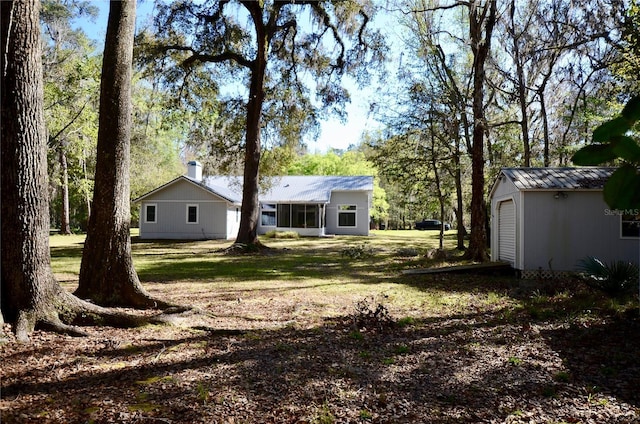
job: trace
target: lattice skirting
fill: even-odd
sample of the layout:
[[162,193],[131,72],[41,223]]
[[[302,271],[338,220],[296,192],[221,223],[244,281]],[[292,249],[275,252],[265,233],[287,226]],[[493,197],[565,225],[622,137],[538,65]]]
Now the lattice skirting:
[[564,271],[560,271],[546,270],[540,269],[538,270],[524,270],[520,271],[520,278],[525,279],[538,279],[536,280],[545,279],[557,279],[566,278],[574,274],[572,272]]

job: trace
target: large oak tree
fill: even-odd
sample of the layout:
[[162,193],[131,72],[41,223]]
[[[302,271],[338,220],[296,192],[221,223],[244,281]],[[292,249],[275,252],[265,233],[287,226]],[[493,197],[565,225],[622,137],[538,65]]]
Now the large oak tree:
[[[245,100],[230,102],[234,111],[243,115],[244,124],[244,140],[237,144],[243,145],[243,195],[240,224],[236,244],[257,244],[259,171],[264,139],[264,128],[273,129],[273,137],[298,143],[309,126],[317,125],[318,109],[348,102],[348,94],[339,83],[345,71],[364,70],[371,59],[380,59],[371,52],[380,52],[381,40],[367,27],[374,10],[369,1],[342,0],[338,1],[299,0],[243,1],[209,0],[201,4],[179,1],[161,8],[156,21],[156,34],[153,38],[155,45],[149,50],[160,56],[165,71],[174,79],[177,69],[183,69],[186,80],[211,64],[211,73],[227,72],[226,76],[245,88]],[[309,101],[313,94],[317,96],[318,102]],[[303,26],[300,21],[302,17],[309,22]],[[211,138],[221,136],[213,130]],[[227,140],[223,140],[223,147],[228,148]],[[232,85],[227,79],[220,82]],[[309,88],[310,80],[316,85]],[[270,120],[264,119],[266,113]]]

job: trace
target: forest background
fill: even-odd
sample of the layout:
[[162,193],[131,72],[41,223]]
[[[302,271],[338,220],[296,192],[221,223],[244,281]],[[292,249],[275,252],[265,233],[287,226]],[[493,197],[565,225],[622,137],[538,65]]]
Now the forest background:
[[[364,78],[346,73],[349,81],[336,107],[321,109],[320,93],[310,100],[317,114],[288,140],[269,128],[278,124],[267,109],[263,123],[261,174],[363,174],[376,176],[376,206],[373,216],[378,225],[405,229],[421,218],[440,217],[456,226],[469,225],[471,167],[474,58],[468,35],[469,11],[464,7],[447,7],[431,1],[374,1],[377,13],[373,26],[385,38],[386,46],[379,62]],[[498,2],[492,45],[485,68],[485,189],[502,166],[570,166],[572,153],[591,141],[593,129],[619,112],[632,93],[638,92],[640,11],[637,1],[602,0],[586,4],[570,1],[527,1],[507,0]],[[205,164],[205,174],[242,173],[242,130],[233,108],[245,94],[241,73],[215,70],[215,63],[201,66],[196,85],[184,75],[168,75],[169,66],[159,73],[144,56],[144,45],[157,29],[157,7],[150,1],[139,2],[133,85],[133,123],[131,145],[131,195],[133,199],[185,172],[185,162],[196,158]],[[41,17],[44,42],[45,110],[50,149],[49,162],[52,225],[64,233],[84,230],[91,208],[97,132],[101,54],[100,11],[108,8],[106,2],[66,1],[44,1]],[[347,134],[332,147],[323,151],[321,135],[331,124],[346,130],[352,120],[371,123],[355,141]],[[358,103],[358,110],[344,111],[349,102]],[[285,118],[294,122],[299,116],[289,113]],[[134,227],[138,208],[132,208]],[[237,22],[242,23],[244,18],[238,11]]]

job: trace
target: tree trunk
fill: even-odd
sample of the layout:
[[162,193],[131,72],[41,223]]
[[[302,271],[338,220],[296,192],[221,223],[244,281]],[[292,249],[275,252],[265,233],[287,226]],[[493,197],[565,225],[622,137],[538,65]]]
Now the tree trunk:
[[49,199],[47,195],[47,142],[43,108],[43,90],[39,16],[40,0],[4,2],[0,8],[1,22],[2,73],[1,86],[2,99],[1,114],[1,187],[2,191],[1,250],[1,281],[2,317],[12,324],[18,341],[26,341],[37,325],[76,335],[84,334],[62,323],[59,313],[69,322],[83,316],[87,319],[102,319],[107,323],[131,326],[149,321],[139,317],[123,316],[80,301],[62,288],[55,279],[50,264],[49,237]]
[[42,63],[40,53],[39,0],[4,3],[1,8],[2,18],[2,172],[2,215],[1,226],[2,304],[3,314],[8,321],[16,323],[15,330],[19,340],[26,341],[39,319],[52,319],[56,315],[53,306],[58,286],[51,270],[48,239],[49,235],[49,218],[47,188],[47,142],[43,111]]
[[510,26],[509,30],[513,43],[513,58],[516,69],[517,85],[516,89],[521,115],[521,119],[520,123],[522,136],[524,157],[523,162],[523,167],[531,167],[531,154],[528,121],[529,120],[527,106],[526,83],[524,77],[524,72],[520,50],[519,40],[520,36],[516,34],[516,25],[515,18],[516,0],[511,0],[509,16],[510,16]]
[[467,258],[477,261],[488,261],[487,249],[487,235],[485,226],[486,216],[486,208],[484,198],[484,137],[486,129],[486,124],[484,112],[484,96],[485,62],[490,50],[491,39],[496,17],[496,0],[488,0],[484,6],[479,5],[477,1],[472,1],[470,7],[470,37],[473,54],[473,103],[472,107],[474,119],[472,154],[472,188],[471,211],[471,234],[469,248],[466,253]]
[[460,137],[456,131],[455,138],[455,152],[453,157],[454,163],[454,176],[456,191],[456,208],[455,212],[456,216],[457,240],[456,250],[465,250],[464,240],[466,235],[466,230],[464,226],[464,220],[463,218],[464,214],[462,182],[462,175],[460,167]]
[[265,95],[264,90],[264,80],[266,71],[268,47],[267,35],[262,19],[261,7],[257,4],[249,6],[249,10],[252,16],[256,30],[258,49],[251,68],[251,78],[247,108],[247,119],[245,139],[245,154],[243,184],[243,196],[241,210],[241,216],[238,234],[235,241],[235,245],[258,245],[257,229],[259,214],[259,203],[258,199],[259,183],[259,166],[261,154],[261,123],[262,109]]
[[165,307],[170,305],[152,298],[142,287],[133,265],[131,250],[130,225],[130,157],[129,153],[132,115],[131,96],[131,79],[136,0],[111,1],[105,44],[101,84],[98,139],[93,204],[83,254],[79,278],[79,286],[75,293],[79,297],[89,299],[101,305],[128,306],[139,308]]
[[63,145],[60,144],[58,153],[59,155],[59,160],[61,168],[61,195],[60,226],[59,233],[65,235],[71,235],[71,231],[69,213],[69,196],[68,173],[68,169],[66,153]]
[[549,126],[547,112],[546,107],[546,103],[544,95],[544,87],[538,93],[540,105],[541,116],[543,124],[543,138],[544,142],[543,163],[544,167],[550,167],[550,143]]

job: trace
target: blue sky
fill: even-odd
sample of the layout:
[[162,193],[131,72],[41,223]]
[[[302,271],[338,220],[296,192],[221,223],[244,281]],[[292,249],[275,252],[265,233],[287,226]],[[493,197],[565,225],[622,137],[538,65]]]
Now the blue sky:
[[[346,80],[346,86],[351,94],[352,102],[346,106],[347,120],[344,124],[336,119],[321,122],[321,133],[317,141],[307,140],[306,143],[310,152],[325,152],[329,149],[345,149],[352,145],[358,144],[364,130],[374,130],[380,127],[380,123],[367,116],[370,98],[372,94],[371,89],[360,90],[353,84]],[[100,13],[94,23],[82,22],[81,25],[89,37],[102,44],[105,38],[109,6],[109,0],[92,0],[100,8]],[[139,0],[137,6],[137,30],[146,25],[153,10],[153,0]]]

